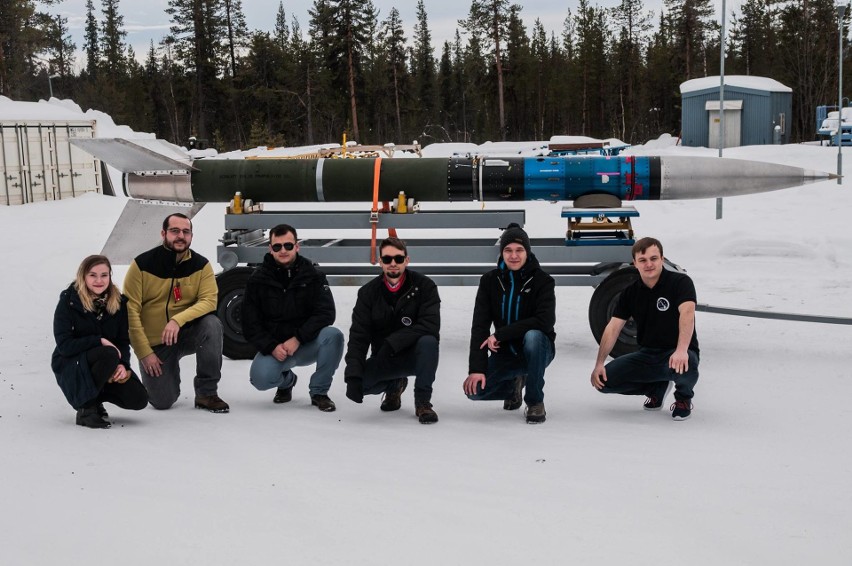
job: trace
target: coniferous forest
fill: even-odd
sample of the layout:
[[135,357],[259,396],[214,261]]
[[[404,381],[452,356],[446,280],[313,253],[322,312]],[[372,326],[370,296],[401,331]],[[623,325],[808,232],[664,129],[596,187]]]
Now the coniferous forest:
[[[507,0],[472,0],[451,41],[434,46],[425,0],[417,0],[416,22],[402,22],[396,9],[380,16],[370,0],[313,0],[307,14],[290,13],[279,3],[271,31],[249,30],[246,25],[241,0],[168,0],[169,33],[143,55],[128,47],[119,0],[88,0],[83,45],[73,44],[65,19],[43,11],[62,0],[0,0],[0,94],[18,100],[44,99],[49,76],[55,95],[111,114],[116,121],[182,145],[194,135],[220,150],[266,145],[299,145],[339,141],[343,134],[362,143],[467,142],[544,139],[560,134],[614,137],[637,144],[666,132],[677,136],[680,128],[680,84],[688,79],[720,74],[720,27],[712,0],[665,0],[660,14],[648,10],[642,0],[624,0],[610,10],[582,0],[567,15],[559,33],[547,32],[539,19],[529,28],[522,19],[522,7]],[[743,0],[727,18],[725,73],[771,77],[793,89],[793,141],[815,139],[814,107],[836,101],[838,85],[838,19],[834,0]],[[85,56],[81,70],[74,60],[78,51]]]

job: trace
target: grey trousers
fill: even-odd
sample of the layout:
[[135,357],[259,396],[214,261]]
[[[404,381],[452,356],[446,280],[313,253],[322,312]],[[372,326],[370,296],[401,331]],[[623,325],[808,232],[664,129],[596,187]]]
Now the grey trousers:
[[221,376],[223,337],[222,323],[212,312],[183,326],[179,332],[177,343],[170,346],[163,344],[157,345],[153,349],[162,362],[162,374],[158,376],[149,376],[140,365],[140,377],[147,390],[150,404],[157,409],[168,409],[176,402],[180,394],[180,359],[186,356],[196,354],[196,375],[194,379],[194,387],[196,396],[207,396],[216,394]]

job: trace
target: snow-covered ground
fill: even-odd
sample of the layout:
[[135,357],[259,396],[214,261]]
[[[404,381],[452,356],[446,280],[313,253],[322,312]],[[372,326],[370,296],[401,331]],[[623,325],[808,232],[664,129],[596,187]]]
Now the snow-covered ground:
[[[0,488],[0,561],[4,564],[326,564],[341,565],[560,564],[843,565],[852,563],[852,455],[849,448],[852,327],[743,318],[700,313],[696,316],[703,358],[692,419],[673,423],[668,412],[645,413],[641,398],[600,395],[588,384],[597,346],[586,323],[591,288],[558,288],[557,356],[546,375],[547,422],[539,427],[524,424],[521,412],[504,412],[500,403],[472,403],[461,392],[474,288],[443,288],[441,358],[433,401],[441,422],[429,427],[416,423],[410,390],[399,413],[381,414],[376,396],[359,406],[345,399],[341,369],[330,392],[339,409],[327,415],[310,407],[305,368],[290,405],[275,405],[248,383],[249,362],[225,360],[220,393],[231,405],[231,414],[217,415],[192,409],[192,358],[184,359],[185,385],[182,398],[172,410],[129,412],[108,406],[115,426],[106,432],[77,427],[50,370],[53,313],[60,290],[69,283],[81,258],[101,249],[124,204],[120,199],[90,194],[73,200],[0,208],[0,223],[8,236],[0,279],[6,304],[0,324],[0,434],[3,449]],[[638,203],[637,233],[661,238],[668,258],[686,267],[695,280],[700,302],[713,305],[852,317],[852,237],[847,216],[852,208],[851,180],[724,200],[724,220],[716,221],[713,200]],[[770,161],[829,171],[835,170],[836,147],[770,146],[726,150],[726,156]],[[209,206],[195,220],[194,249],[212,259],[224,226],[220,206]],[[528,224],[532,236],[553,236],[564,231],[560,205],[529,203]],[[347,333],[356,288],[335,288],[339,328]],[[649,153],[715,155],[715,150],[675,147],[660,141]],[[119,284],[126,267],[115,268]]]

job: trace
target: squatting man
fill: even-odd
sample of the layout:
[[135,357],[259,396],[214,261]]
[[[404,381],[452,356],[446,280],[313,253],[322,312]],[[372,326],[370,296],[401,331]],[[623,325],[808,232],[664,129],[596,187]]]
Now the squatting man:
[[[639,278],[622,292],[602,336],[595,366],[591,375],[591,385],[603,393],[617,393],[627,395],[645,395],[644,409],[651,411],[660,410],[668,393],[674,384],[674,402],[671,406],[673,420],[685,420],[691,416],[693,389],[698,379],[699,349],[695,323],[696,292],[692,280],[685,274],[664,269],[663,245],[655,238],[642,238],[635,243],[632,249],[633,262],[639,273]],[[619,357],[603,365],[626,323],[632,317],[636,323],[639,350]]]

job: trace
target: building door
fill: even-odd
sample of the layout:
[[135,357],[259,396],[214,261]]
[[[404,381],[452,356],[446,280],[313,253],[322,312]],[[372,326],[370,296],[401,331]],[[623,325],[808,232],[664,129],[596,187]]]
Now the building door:
[[[723,147],[737,147],[741,145],[742,100],[726,100],[724,113],[725,123],[725,142]],[[708,112],[708,148],[719,148],[720,124],[720,120],[719,101],[707,101],[705,108]]]

